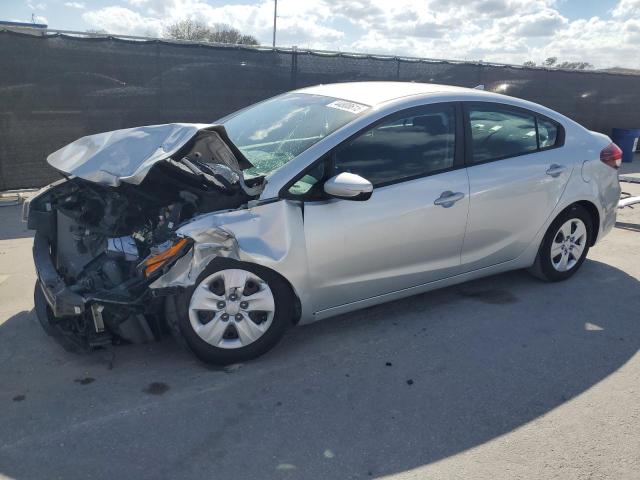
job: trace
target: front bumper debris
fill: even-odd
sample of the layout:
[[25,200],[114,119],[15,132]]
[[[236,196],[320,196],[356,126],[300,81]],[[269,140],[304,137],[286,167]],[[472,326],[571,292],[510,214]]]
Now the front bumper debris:
[[50,255],[50,247],[48,239],[37,232],[34,239],[33,252],[34,261],[39,281],[40,288],[55,317],[71,316],[84,314],[85,309],[85,299],[80,295],[70,290],[61,277],[57,273]]

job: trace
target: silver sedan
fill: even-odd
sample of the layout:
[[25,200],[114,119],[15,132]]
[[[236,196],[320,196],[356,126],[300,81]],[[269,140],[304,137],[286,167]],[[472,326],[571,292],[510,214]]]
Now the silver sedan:
[[287,328],[496,273],[525,268],[544,281],[566,280],[580,268],[590,247],[613,228],[620,191],[617,174],[622,152],[604,135],[590,131],[558,113],[531,102],[479,90],[419,83],[368,82],[322,85],[290,92],[246,108],[211,125],[175,124],[141,127],[85,137],[52,154],[47,161],[68,178],[47,188],[29,203],[28,222],[37,232],[33,251],[39,276],[35,305],[44,328],[54,336],[88,348],[121,338],[138,343],[156,338],[163,325],[202,360],[225,365],[255,357],[274,347]]

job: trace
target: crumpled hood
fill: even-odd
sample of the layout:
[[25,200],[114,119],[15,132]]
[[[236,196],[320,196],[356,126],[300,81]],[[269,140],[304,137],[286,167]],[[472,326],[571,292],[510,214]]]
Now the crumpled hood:
[[251,164],[230,141],[222,125],[179,123],[146,126],[117,130],[83,137],[54,152],[48,156],[47,161],[51,166],[66,175],[72,175],[96,183],[109,186],[117,186],[122,182],[139,185],[148,172],[155,164],[168,158],[175,154],[195,136],[215,136],[215,141],[223,141],[225,149],[217,149],[224,154],[223,150],[230,150],[235,157],[234,162],[222,157],[219,162],[238,169],[250,168]]

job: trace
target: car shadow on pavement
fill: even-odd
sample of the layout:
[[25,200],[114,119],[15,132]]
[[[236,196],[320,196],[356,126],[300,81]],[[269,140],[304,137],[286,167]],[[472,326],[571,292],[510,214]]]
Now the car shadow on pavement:
[[13,478],[239,478],[370,478],[411,470],[472,448],[513,430],[545,414],[615,373],[640,348],[640,283],[625,272],[603,263],[588,260],[581,271],[566,283],[544,284],[521,272],[503,274],[409,298],[292,330],[275,350],[255,361],[222,369],[208,369],[168,340],[159,344],[116,348],[113,369],[105,354],[77,355],[67,354],[45,336],[28,311],[15,315],[0,326],[0,379],[3,414],[0,418],[0,473]]

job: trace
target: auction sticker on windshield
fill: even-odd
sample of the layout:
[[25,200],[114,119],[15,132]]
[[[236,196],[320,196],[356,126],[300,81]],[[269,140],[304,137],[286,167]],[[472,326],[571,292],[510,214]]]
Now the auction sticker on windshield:
[[335,100],[327,105],[327,107],[338,109],[350,112],[356,114],[360,113],[369,108],[367,105],[357,103],[343,100]]

